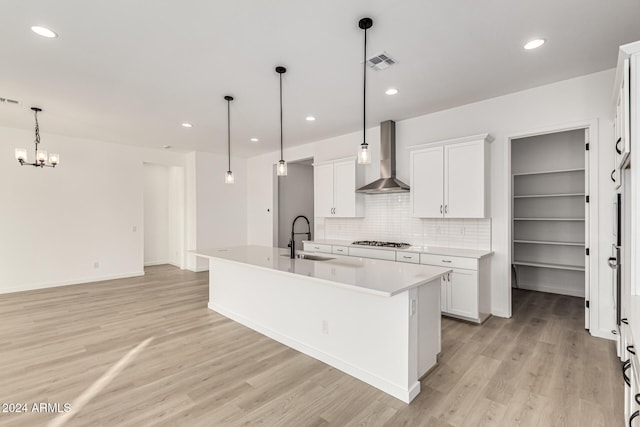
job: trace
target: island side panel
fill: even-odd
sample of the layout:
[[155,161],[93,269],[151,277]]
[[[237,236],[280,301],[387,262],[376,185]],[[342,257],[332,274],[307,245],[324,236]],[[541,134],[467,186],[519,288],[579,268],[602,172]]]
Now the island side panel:
[[438,355],[441,351],[441,322],[440,291],[441,293],[440,279],[435,280],[417,288],[418,306],[418,366],[417,377],[420,378],[436,365]]
[[[214,258],[210,260],[210,308],[240,323],[362,380],[407,403],[420,392],[417,374],[418,344],[417,315],[410,316],[410,292],[404,292],[392,297],[385,297],[344,289],[309,278],[276,271],[272,272]],[[418,296],[415,288],[411,294]]]

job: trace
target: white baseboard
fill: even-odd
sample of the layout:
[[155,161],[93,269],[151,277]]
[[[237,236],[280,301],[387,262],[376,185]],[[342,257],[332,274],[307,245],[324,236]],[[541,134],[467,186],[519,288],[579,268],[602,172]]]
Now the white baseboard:
[[339,370],[381,390],[390,395],[406,403],[410,403],[420,392],[420,383],[418,380],[407,389],[390,382],[341,359],[337,358],[297,340],[285,335],[279,333],[263,325],[254,322],[241,315],[235,313],[218,306],[212,302],[208,302],[208,308],[270,338],[307,355],[323,362]]
[[114,275],[90,277],[86,278],[81,278],[55,282],[48,282],[33,284],[28,284],[17,287],[4,288],[0,288],[0,294],[42,289],[63,286],[74,285],[102,281],[126,278],[133,277],[144,276],[144,271],[136,271],[136,272]]
[[152,266],[168,264],[175,265],[173,264],[172,264],[170,260],[163,260],[159,261],[156,261],[144,262],[144,266],[146,267],[148,266]]
[[550,293],[565,295],[584,298],[584,289],[580,290],[575,290],[563,288],[559,286],[549,286],[539,285],[531,286],[524,283],[520,283],[518,288],[520,289]]

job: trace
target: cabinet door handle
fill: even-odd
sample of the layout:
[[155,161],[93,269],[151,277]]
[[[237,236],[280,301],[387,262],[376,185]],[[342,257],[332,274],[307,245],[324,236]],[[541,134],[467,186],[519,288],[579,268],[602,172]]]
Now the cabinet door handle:
[[615,182],[614,173],[615,175],[615,170],[616,169],[612,170],[611,175],[611,179],[614,183]]
[[448,212],[448,205],[445,205],[444,208],[444,213],[447,214]]
[[639,416],[640,416],[640,411],[637,410],[630,416],[629,421],[629,427],[632,427],[632,423],[635,418]]
[[453,261],[449,260],[443,260],[445,259],[441,260],[441,262],[447,263],[451,263]]
[[619,148],[619,145],[621,141],[621,136],[616,142],[615,148],[617,153],[618,154],[622,154],[622,152]]
[[628,325],[628,319],[626,318],[622,318],[621,320],[621,324],[622,323],[626,325]]
[[632,345],[630,345],[626,347],[627,351],[632,354],[635,355],[636,353],[635,354],[634,346]]
[[622,372],[624,381],[630,388],[631,384],[630,379],[627,375],[626,372],[631,366],[631,362],[629,358],[628,360],[623,363],[622,368]]
[[404,255],[403,258],[406,259],[411,259],[414,257]]
[[639,393],[635,395],[635,399],[636,403],[640,405],[640,393]]
[[440,213],[443,214],[443,205],[440,205]]

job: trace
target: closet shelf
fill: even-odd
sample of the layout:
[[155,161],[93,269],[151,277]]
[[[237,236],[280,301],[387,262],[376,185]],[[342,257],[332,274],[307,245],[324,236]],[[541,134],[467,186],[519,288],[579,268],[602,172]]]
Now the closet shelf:
[[540,198],[561,197],[575,197],[580,196],[584,197],[586,193],[565,193],[561,194],[544,194],[522,195],[513,195],[514,199],[525,198]]
[[547,263],[542,263],[522,261],[514,261],[513,263],[514,265],[525,266],[546,268],[563,270],[580,271],[586,271],[584,266],[570,265]]
[[516,239],[512,241],[515,243],[530,244],[549,245],[572,246],[585,246],[585,242],[570,242],[548,241],[525,240]]
[[537,217],[533,217],[531,218],[514,218],[514,221],[585,221],[585,218],[547,218]]
[[552,170],[546,171],[533,172],[519,173],[514,173],[513,176],[517,176],[536,175],[550,174],[559,173],[563,173],[576,172],[585,171],[585,169],[583,168],[577,168],[573,169]]

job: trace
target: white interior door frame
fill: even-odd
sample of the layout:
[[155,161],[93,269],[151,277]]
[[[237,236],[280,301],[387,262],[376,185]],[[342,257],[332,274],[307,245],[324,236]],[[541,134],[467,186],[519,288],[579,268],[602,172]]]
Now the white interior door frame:
[[599,128],[598,118],[589,120],[566,123],[512,133],[507,136],[505,163],[506,174],[505,179],[507,203],[505,205],[507,210],[506,217],[508,221],[507,232],[507,264],[504,268],[505,285],[503,297],[508,301],[508,317],[512,316],[511,268],[513,256],[513,184],[511,164],[512,141],[516,139],[580,129],[585,129],[585,142],[589,144],[589,151],[585,151],[585,191],[590,201],[586,208],[585,225],[585,247],[589,248],[589,256],[585,271],[585,300],[589,302],[589,309],[585,308],[585,328],[590,329],[592,322],[598,311],[597,300],[591,301],[592,288],[597,281],[590,278],[597,278],[599,273],[599,253],[598,246],[599,242],[598,235],[599,225],[597,212],[599,200],[598,193],[598,154],[599,146],[598,142]]

